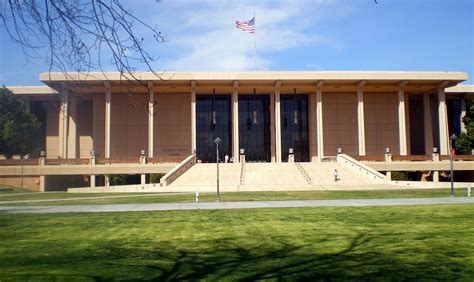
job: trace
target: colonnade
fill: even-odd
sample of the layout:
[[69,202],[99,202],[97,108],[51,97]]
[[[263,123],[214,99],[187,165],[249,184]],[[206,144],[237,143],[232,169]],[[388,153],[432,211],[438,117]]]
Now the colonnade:
[[[58,141],[58,155],[62,158],[77,158],[76,148],[77,136],[77,100],[75,96],[70,94],[65,84],[61,95],[59,115]],[[272,161],[281,162],[282,158],[281,131],[280,90],[282,82],[277,80],[274,87],[274,92],[271,100],[272,122]],[[405,93],[406,81],[401,81],[398,86],[398,115],[399,137],[399,149],[400,155],[409,155],[409,132],[407,114],[407,93]],[[438,103],[439,143],[440,155],[447,155],[449,151],[449,140],[446,97],[444,89],[448,84],[442,81],[439,85],[437,92]],[[318,81],[315,86],[315,91],[309,95],[316,95],[316,125],[317,157],[320,161],[324,156],[323,115],[324,98],[323,91],[324,81]],[[365,81],[359,81],[356,91],[357,99],[358,151],[359,155],[366,155],[364,108],[364,93]],[[232,125],[232,151],[234,160],[238,160],[239,152],[238,96],[239,92],[239,81],[234,81],[231,95]],[[111,158],[111,122],[112,118],[111,105],[113,101],[110,83],[104,81],[105,95],[105,131],[104,158]],[[151,81],[147,84],[149,93],[148,112],[148,142],[147,154],[150,159],[154,156],[154,108],[155,104],[154,85]],[[429,94],[423,94],[425,149],[427,154],[433,149],[433,129]],[[191,149],[194,153],[196,149],[196,82],[191,80]],[[465,115],[465,102],[463,110]]]

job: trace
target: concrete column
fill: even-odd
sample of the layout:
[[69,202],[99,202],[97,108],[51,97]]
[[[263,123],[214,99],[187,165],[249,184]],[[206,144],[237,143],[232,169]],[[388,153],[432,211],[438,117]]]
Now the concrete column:
[[110,158],[111,140],[110,141],[111,133],[111,90],[109,81],[104,83],[106,89],[105,110],[105,158]]
[[405,96],[405,113],[406,133],[406,137],[407,151],[407,155],[411,155],[411,143],[410,124],[410,109],[409,94],[405,92],[404,94]]
[[153,154],[154,142],[154,101],[155,103],[154,96],[154,86],[152,81],[149,81],[148,84],[149,95],[148,112],[148,156],[149,158],[153,158],[154,152]]
[[239,81],[234,81],[234,85],[232,94],[231,98],[232,110],[232,151],[234,162],[236,163],[240,162],[239,153],[239,145],[240,147],[239,140],[239,118],[238,111],[239,113],[238,102],[238,93]]
[[96,176],[94,175],[90,175],[90,188],[95,188],[96,186]]
[[192,80],[191,85],[191,140],[191,151],[195,153],[196,153],[196,147],[197,149],[196,140],[196,91],[196,82]]
[[[96,178],[95,174],[91,174],[93,175],[90,175],[90,189],[95,188],[96,184]],[[95,155],[91,155],[90,158],[90,164],[91,166],[95,166],[96,161],[95,159]],[[92,170],[93,171],[94,171],[93,167]]]
[[235,164],[240,162],[239,151],[240,147],[239,138],[239,83],[238,81],[234,81],[234,88],[232,91],[231,101],[232,109],[232,156],[234,159]]
[[[45,175],[42,172],[41,175],[39,177],[39,191],[41,192],[45,192],[45,187],[46,187],[45,183],[46,179]],[[44,166],[45,164],[45,158],[44,156],[40,156],[39,159],[39,164],[40,166]]]
[[461,101],[461,112],[460,121],[461,129],[461,133],[467,133],[467,131],[464,123],[463,122],[464,117],[465,119],[466,113],[466,101],[464,97],[462,97],[460,101]]
[[398,110],[399,132],[399,145],[400,155],[407,155],[407,144],[406,131],[407,133],[406,127],[405,106],[405,101],[404,88],[408,82],[404,81],[399,84],[398,97]]
[[323,127],[322,96],[322,87],[324,83],[324,81],[319,81],[317,86],[316,93],[317,107],[316,105],[317,121],[317,142],[318,160],[321,161],[324,156],[324,144],[323,131]]
[[432,121],[431,110],[430,95],[426,93],[424,94],[423,95],[423,103],[424,123],[425,153],[425,155],[429,155],[433,148],[433,142]]
[[448,155],[449,151],[449,138],[448,123],[447,114],[446,97],[444,88],[448,85],[445,83],[440,83],[438,90],[438,110],[439,122],[440,154],[443,155]]
[[77,98],[73,95],[70,96],[69,107],[69,114],[68,135],[68,144],[67,149],[68,151],[67,158],[71,158],[74,159],[78,157],[77,154],[77,123],[76,125],[77,119]]
[[61,98],[58,119],[59,119],[58,124],[59,128],[58,129],[58,156],[61,158],[67,158],[67,144],[68,122],[69,117],[68,110],[68,101],[69,95],[67,86],[63,84],[62,88],[62,92],[60,95],[60,100]]
[[274,93],[270,93],[270,125],[271,145],[270,149],[271,153],[271,162],[276,162],[276,150],[275,152],[276,146],[275,126],[276,119],[275,121],[275,97]]
[[[433,177],[432,181],[435,182],[439,182],[439,171],[435,170],[437,171],[433,171]],[[433,153],[432,156],[432,161],[435,162],[439,162],[439,154],[437,153]]]
[[[111,133],[111,89],[109,81],[104,83],[106,89],[105,110],[105,158],[110,158],[111,154],[111,139],[110,141]],[[109,180],[109,176],[108,175],[104,175],[104,183],[105,187],[109,187],[110,185]]]
[[316,94],[315,92],[311,92],[308,96],[308,136],[309,144],[310,158],[311,162],[316,162],[318,161],[317,152],[317,129],[316,122],[317,124],[316,111]]
[[282,157],[281,136],[281,118],[280,97],[280,93],[281,81],[277,81],[275,87],[275,140],[275,152],[276,160],[277,164],[282,162]]
[[[141,173],[140,180],[141,178],[141,185],[145,185],[146,183],[146,175],[145,173]],[[140,163],[141,165],[145,165],[147,161],[146,160],[146,156],[140,156]],[[142,170],[143,172],[143,168],[142,166]]]
[[365,86],[366,82],[367,81],[362,81],[358,84],[357,97],[358,105],[357,109],[358,115],[358,137],[359,151],[359,155],[364,156],[365,156],[366,152],[365,139],[365,125],[364,112],[363,91],[363,87]]
[[[390,152],[386,152],[385,155],[385,161],[388,162],[392,162],[392,154]],[[387,171],[386,174],[385,178],[387,181],[391,181],[391,171]]]

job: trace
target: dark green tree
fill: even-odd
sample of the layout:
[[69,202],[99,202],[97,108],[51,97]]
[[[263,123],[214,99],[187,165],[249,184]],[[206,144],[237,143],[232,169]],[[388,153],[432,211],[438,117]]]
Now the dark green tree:
[[33,140],[39,134],[40,123],[34,115],[28,112],[25,102],[19,98],[14,96],[10,90],[4,87],[0,88],[0,153],[10,159],[14,155],[20,155],[22,156],[31,152],[33,145]]
[[461,133],[459,137],[456,139],[455,143],[455,147],[458,152],[470,154],[474,148],[474,103],[471,105],[466,113],[466,116],[464,117],[462,122],[464,123],[466,129],[466,133]]

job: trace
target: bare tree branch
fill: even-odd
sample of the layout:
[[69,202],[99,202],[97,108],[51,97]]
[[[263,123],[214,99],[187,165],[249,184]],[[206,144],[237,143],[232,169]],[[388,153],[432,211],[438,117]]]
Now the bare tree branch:
[[[147,51],[144,45],[149,42],[160,43],[165,42],[165,38],[156,26],[149,25],[123,6],[119,0],[0,0],[0,19],[11,40],[20,46],[27,60],[45,58],[49,71],[74,72],[88,73],[93,70],[104,70],[111,65],[127,80],[131,79],[143,84],[134,74],[136,67],[152,71],[159,79],[160,75],[154,71],[153,66],[158,59]],[[146,33],[143,37],[138,32]]]

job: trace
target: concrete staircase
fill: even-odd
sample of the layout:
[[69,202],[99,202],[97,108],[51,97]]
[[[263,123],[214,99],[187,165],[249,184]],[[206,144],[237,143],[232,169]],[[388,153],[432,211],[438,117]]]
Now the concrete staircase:
[[[382,181],[371,178],[364,173],[354,169],[342,162],[310,162],[305,163],[247,163],[243,164],[231,163],[224,163],[219,165],[220,175],[220,191],[268,191],[311,190],[328,190],[367,189],[384,188],[386,184]],[[160,188],[165,191],[216,191],[216,164],[196,164],[178,178],[171,185]],[[334,181],[333,173],[336,168],[338,172],[338,180]]]

